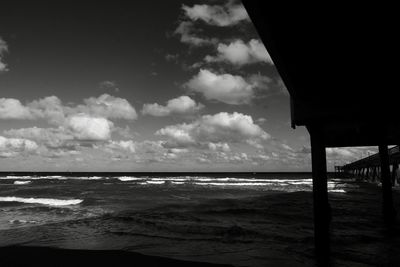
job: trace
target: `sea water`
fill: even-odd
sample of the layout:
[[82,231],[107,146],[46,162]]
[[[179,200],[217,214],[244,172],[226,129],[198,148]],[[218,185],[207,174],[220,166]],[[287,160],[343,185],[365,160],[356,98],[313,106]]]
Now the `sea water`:
[[[311,216],[311,199],[312,181],[309,174],[238,174],[221,174],[209,175],[178,175],[160,174],[134,175],[90,174],[83,176],[41,175],[5,175],[0,178],[0,246],[19,244],[81,249],[121,249],[181,259],[236,264],[247,266],[262,266],[268,257],[284,257],[286,244],[305,241],[309,246],[312,233]],[[339,179],[333,179],[328,182],[328,190],[334,194],[344,194],[352,186]]]

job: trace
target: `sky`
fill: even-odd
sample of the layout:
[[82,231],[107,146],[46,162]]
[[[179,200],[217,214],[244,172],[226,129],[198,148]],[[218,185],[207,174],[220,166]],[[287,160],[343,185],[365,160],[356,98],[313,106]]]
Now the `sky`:
[[[290,128],[289,95],[269,55],[241,3],[236,1],[156,1],[113,1],[107,4],[96,1],[38,1],[22,2],[17,0],[3,3],[0,12],[0,171],[310,171],[310,148],[308,131],[303,127]],[[376,151],[370,148],[328,148],[328,168],[361,158]]]

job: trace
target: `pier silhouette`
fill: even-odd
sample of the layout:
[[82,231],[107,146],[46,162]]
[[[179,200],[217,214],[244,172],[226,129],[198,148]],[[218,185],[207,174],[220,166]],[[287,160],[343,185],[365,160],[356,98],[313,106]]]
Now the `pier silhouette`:
[[398,118],[398,108],[397,87],[391,63],[395,58],[395,47],[399,45],[394,36],[397,15],[393,14],[394,7],[381,3],[365,3],[358,5],[336,3],[332,4],[322,3],[278,1],[264,1],[244,0],[243,3],[250,17],[266,47],[290,95],[292,127],[305,126],[309,132],[311,141],[314,213],[315,249],[318,263],[322,266],[330,265],[330,227],[331,215],[327,187],[326,147],[379,146],[379,159],[375,165],[381,169],[383,214],[387,222],[393,221],[394,215],[389,164],[388,145],[400,143],[400,125],[396,122]]

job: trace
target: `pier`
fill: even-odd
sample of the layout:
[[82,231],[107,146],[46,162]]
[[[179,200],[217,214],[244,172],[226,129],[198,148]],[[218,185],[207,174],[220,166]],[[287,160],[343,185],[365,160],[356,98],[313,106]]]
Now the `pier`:
[[[382,177],[380,156],[379,153],[374,154],[356,161],[342,166],[335,166],[335,173],[353,177],[358,178],[364,180],[376,182],[380,182]],[[399,168],[400,160],[400,146],[395,146],[388,149],[391,184],[393,186],[398,184],[398,180],[400,177],[400,172]]]
[[326,147],[379,146],[379,153],[364,160],[341,167],[337,166],[337,171],[353,173],[357,176],[380,177],[382,184],[382,211],[385,221],[389,224],[394,222],[395,215],[391,191],[394,171],[398,169],[398,147],[388,149],[388,145],[400,144],[400,130],[397,92],[398,85],[392,64],[399,42],[394,36],[397,16],[392,11],[397,9],[392,4],[374,3],[364,3],[356,6],[349,3],[319,4],[308,2],[246,0],[242,1],[289,93],[291,101],[290,106],[292,127],[306,127],[310,135],[312,158],[314,229],[314,235],[316,258],[320,266],[329,266],[330,246],[331,216],[327,184]]

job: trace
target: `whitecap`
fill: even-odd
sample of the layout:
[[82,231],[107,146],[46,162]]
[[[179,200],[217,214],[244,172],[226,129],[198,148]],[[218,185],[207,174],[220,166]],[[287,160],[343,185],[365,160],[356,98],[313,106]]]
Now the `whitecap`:
[[131,181],[142,180],[145,178],[136,177],[123,176],[116,178],[121,181]]
[[29,184],[32,182],[30,181],[14,181],[14,184],[17,185],[22,185]]
[[24,224],[29,223],[33,224],[38,222],[34,220],[28,220],[16,219],[12,219],[14,220],[9,220],[9,223],[12,224]]
[[166,182],[164,181],[145,181],[149,184],[163,184]]
[[24,179],[31,178],[31,176],[20,176],[8,175],[10,176],[0,177],[3,179]]
[[345,193],[347,192],[343,189],[328,189],[328,192],[335,193]]
[[0,202],[16,202],[34,204],[40,204],[52,206],[60,206],[75,205],[79,204],[84,201],[80,199],[71,199],[67,200],[61,199],[41,198],[29,198],[17,197],[11,196],[13,197],[0,197]]
[[262,186],[273,185],[273,183],[264,182],[264,183],[230,183],[222,182],[218,183],[210,182],[203,182],[199,183],[194,183],[197,185],[204,185],[221,186]]

